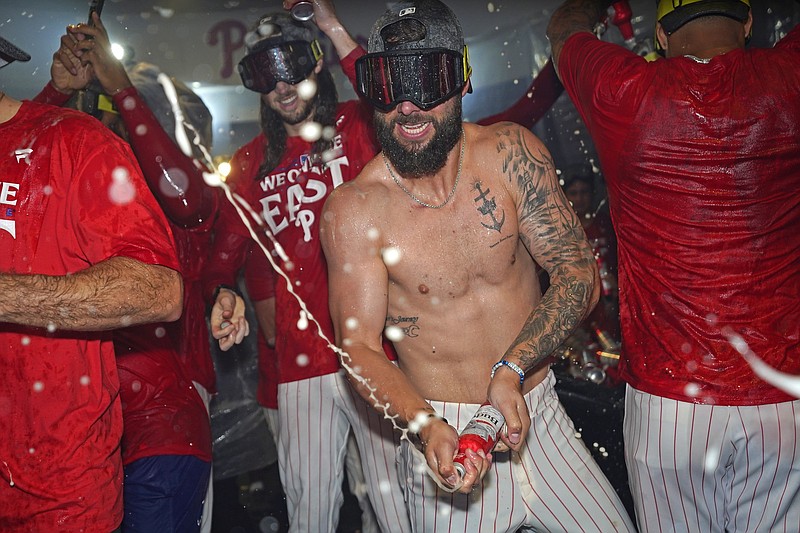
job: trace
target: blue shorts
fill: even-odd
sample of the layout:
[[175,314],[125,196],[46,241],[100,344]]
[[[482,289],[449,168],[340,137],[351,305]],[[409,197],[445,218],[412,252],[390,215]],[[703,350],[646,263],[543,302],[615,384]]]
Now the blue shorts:
[[124,517],[121,529],[123,533],[196,532],[200,530],[200,520],[211,471],[211,463],[192,456],[164,455],[140,459],[124,467],[123,499]]

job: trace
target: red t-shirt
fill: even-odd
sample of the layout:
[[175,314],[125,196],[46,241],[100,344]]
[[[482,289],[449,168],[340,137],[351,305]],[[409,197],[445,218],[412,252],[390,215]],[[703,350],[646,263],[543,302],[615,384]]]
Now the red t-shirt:
[[[257,341],[258,351],[258,370],[259,376],[256,397],[259,404],[270,409],[277,409],[278,372],[274,346],[269,345],[263,331],[259,329]],[[249,297],[254,302],[275,298],[275,273],[266,256],[260,248],[252,245],[246,262],[244,274]]]
[[[263,217],[267,227],[289,257],[289,262],[277,261],[290,281],[276,274],[276,355],[278,359],[278,381],[284,383],[329,374],[340,369],[337,355],[320,336],[316,326],[310,322],[303,328],[300,304],[289,291],[288,284],[320,324],[322,331],[330,341],[335,341],[328,305],[327,266],[319,239],[319,218],[326,199],[335,187],[354,178],[377,151],[371,124],[373,110],[362,102],[352,101],[340,104],[337,110],[335,145],[338,154],[325,165],[311,160],[312,145],[299,137],[288,137],[282,162],[267,176],[256,180],[267,140],[263,133],[237,151],[231,162],[232,171],[228,180],[255,211]],[[249,239],[248,231],[233,209],[223,206],[217,225],[217,233],[233,233]],[[248,268],[247,275],[259,275]],[[215,256],[220,251],[215,241]],[[210,269],[219,265],[213,260]],[[225,243],[234,239],[223,239]]]
[[211,431],[208,413],[190,378],[183,371],[172,340],[167,333],[163,324],[147,324],[114,331],[114,344],[120,384],[120,396],[124,421],[124,429],[121,445],[123,464],[127,465],[141,458],[162,455],[190,455],[205,461],[212,461]]
[[[122,430],[118,378],[110,332],[52,332],[3,323],[0,335],[0,530],[8,531],[112,531],[122,522],[122,473],[119,446]],[[0,207],[0,271],[7,273],[34,273],[57,276],[77,272],[111,257],[122,256],[179,270],[167,222],[144,182],[130,149],[97,121],[83,114],[25,101],[15,117],[0,125]]]
[[[202,172],[190,157],[185,156],[164,130],[137,90],[131,87],[120,92],[114,96],[114,101],[122,116],[129,134],[131,144],[146,177],[150,177],[151,190],[162,206],[171,202],[187,202],[187,211],[198,212],[208,206],[210,214],[204,221],[187,229],[170,218],[166,210],[175,239],[184,283],[184,304],[180,320],[164,325],[170,338],[175,339],[178,359],[185,375],[212,393],[216,392],[216,376],[210,349],[209,334],[206,321],[206,304],[203,296],[202,275],[211,246],[214,215],[218,205],[218,192],[206,186],[202,179]],[[186,197],[182,200],[177,198],[159,183],[164,179],[163,168],[179,176],[186,175],[189,183],[184,186]]]
[[[203,293],[202,276],[211,242],[214,216],[218,208],[218,191],[203,184],[202,171],[191,157],[187,157],[170,138],[134,87],[129,87],[114,95],[114,102],[121,115],[129,133],[130,142],[144,175],[150,182],[150,189],[162,206],[168,207],[186,217],[191,213],[193,218],[203,217],[204,210],[210,212],[201,223],[186,228],[169,218],[170,209],[165,209],[175,238],[184,284],[184,303],[180,320],[163,325],[169,337],[175,339],[178,359],[185,375],[212,393],[216,392],[216,376],[210,351],[209,335],[206,322],[206,306]],[[58,105],[65,105],[71,96],[56,90],[49,82],[33,101]],[[183,186],[185,194],[178,198],[171,189],[162,186],[165,169],[178,177],[185,176],[188,181]]]
[[788,396],[759,379],[729,341],[729,330],[742,337],[753,352],[773,367],[791,374],[800,374],[800,197],[797,193],[800,176],[800,28],[796,27],[773,49],[733,50],[704,64],[686,56],[649,62],[621,47],[600,41],[587,32],[568,38],[559,61],[561,79],[586,124],[596,146],[607,183],[611,213],[618,240],[619,282],[623,346],[622,375],[632,386],[649,393],[689,402],[728,405],[755,405],[790,400]]

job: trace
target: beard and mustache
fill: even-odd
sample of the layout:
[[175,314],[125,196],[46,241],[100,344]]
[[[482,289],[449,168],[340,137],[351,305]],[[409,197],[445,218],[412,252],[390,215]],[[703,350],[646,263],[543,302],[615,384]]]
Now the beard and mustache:
[[[386,114],[379,111],[375,111],[374,122],[377,137],[384,153],[399,174],[406,178],[417,178],[435,173],[445,165],[448,155],[460,139],[462,127],[462,107],[461,98],[459,94],[446,103],[450,105],[450,109],[441,118],[427,117],[423,114],[423,121],[417,112],[410,115],[397,115],[394,119],[386,120]],[[403,145],[393,135],[394,125],[417,124],[426,121],[433,123],[435,132],[433,137],[426,144],[414,143]]]

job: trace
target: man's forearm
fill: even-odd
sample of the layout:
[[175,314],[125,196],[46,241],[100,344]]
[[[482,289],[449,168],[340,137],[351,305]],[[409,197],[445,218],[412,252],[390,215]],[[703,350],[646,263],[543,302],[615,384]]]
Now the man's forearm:
[[548,25],[546,33],[551,46],[551,51],[554,62],[557,66],[561,50],[567,39],[573,34],[588,31],[593,31],[595,24],[602,18],[611,2],[607,0],[567,0],[554,12]]
[[526,373],[537,368],[553,354],[556,349],[578,326],[593,309],[599,298],[599,280],[594,259],[590,256],[579,261],[571,268],[556,276],[551,275],[551,284],[539,303],[529,316],[520,333],[503,358],[517,363]]
[[176,320],[181,314],[183,289],[180,274],[166,267],[150,265],[125,257],[115,257],[70,275],[61,276],[14,274],[0,274],[0,292],[5,295],[0,304],[0,322],[76,331],[91,331],[108,330],[145,323]]

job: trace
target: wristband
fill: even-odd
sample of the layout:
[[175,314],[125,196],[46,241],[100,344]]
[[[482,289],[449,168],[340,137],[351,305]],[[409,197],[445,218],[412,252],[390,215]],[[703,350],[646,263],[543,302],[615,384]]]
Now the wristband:
[[503,359],[497,362],[492,368],[490,376],[490,379],[493,379],[496,372],[501,367],[505,366],[518,374],[520,378],[520,385],[524,384],[525,373],[519,366],[512,362]]

